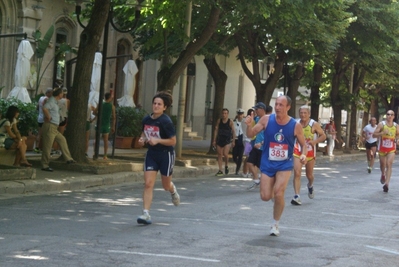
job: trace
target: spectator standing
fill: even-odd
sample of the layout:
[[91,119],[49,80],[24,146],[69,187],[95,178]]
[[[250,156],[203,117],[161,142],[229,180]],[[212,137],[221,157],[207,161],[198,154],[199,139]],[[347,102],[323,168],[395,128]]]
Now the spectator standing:
[[52,144],[56,141],[59,145],[62,152],[64,158],[68,164],[75,163],[75,162],[71,156],[65,137],[58,131],[58,127],[60,123],[60,118],[59,107],[57,103],[62,97],[62,88],[55,88],[51,97],[47,101],[43,107],[44,121],[42,128],[42,139],[43,143],[42,148],[43,148],[41,160],[42,170],[51,172],[54,170],[49,167],[49,161]]
[[235,132],[236,134],[235,145],[232,152],[233,160],[234,161],[236,165],[235,174],[238,175],[242,164],[244,148],[244,143],[243,141],[244,137],[243,132],[242,125],[245,124],[243,121],[244,110],[240,108],[237,111],[237,113],[236,117],[234,121]]
[[335,147],[335,141],[339,142],[338,141],[336,137],[336,129],[334,120],[331,116],[330,121],[330,122],[326,127],[327,145],[327,152],[328,156],[334,156],[333,153],[333,151]]
[[[115,111],[115,107],[113,104],[113,97],[111,93],[105,93],[104,98],[104,100],[102,106],[101,122],[101,126],[100,133],[102,134],[104,146],[104,155],[102,159],[107,160],[108,143],[109,133],[113,134],[115,131],[116,115]],[[93,111],[94,115],[98,115],[98,107]]]
[[[252,149],[251,139],[247,137],[246,133],[246,129],[247,127],[244,120],[244,123],[241,124],[243,131],[244,148],[244,152],[243,153],[245,157],[243,165],[243,177],[246,178],[250,177],[249,169],[248,166],[247,162],[249,155],[249,154]],[[251,116],[254,117],[254,111],[253,109],[249,109],[247,112],[247,116]]]
[[44,120],[43,107],[45,104],[48,98],[52,96],[53,89],[51,88],[47,88],[44,96],[41,96],[37,104],[38,116],[38,133],[36,137],[36,147],[33,152],[40,153],[41,149],[41,143],[42,127]]

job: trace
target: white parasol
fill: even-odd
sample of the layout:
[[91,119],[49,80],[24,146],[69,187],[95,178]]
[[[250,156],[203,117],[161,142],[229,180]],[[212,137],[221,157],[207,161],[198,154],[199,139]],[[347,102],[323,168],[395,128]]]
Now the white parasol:
[[136,107],[135,102],[134,104],[133,98],[135,83],[135,76],[138,71],[138,69],[134,61],[135,60],[129,60],[125,65],[123,69],[123,70],[125,74],[124,93],[124,97],[117,99],[119,106],[125,106]]
[[30,70],[30,58],[33,56],[34,52],[29,41],[27,40],[22,40],[18,48],[17,53],[17,60],[15,70],[15,87],[12,89],[7,98],[11,98],[13,97],[18,99],[26,103],[31,103],[31,100],[26,87],[27,87],[29,79],[31,75]]
[[89,100],[88,102],[91,106],[95,107],[98,105],[99,101],[100,82],[101,76],[102,56],[101,52],[96,52],[95,54],[95,58],[93,63],[90,88]]

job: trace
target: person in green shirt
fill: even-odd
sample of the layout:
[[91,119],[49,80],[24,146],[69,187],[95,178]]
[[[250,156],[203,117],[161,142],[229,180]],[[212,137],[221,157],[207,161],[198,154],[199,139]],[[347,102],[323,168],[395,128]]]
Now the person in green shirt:
[[[108,143],[109,133],[113,134],[115,131],[115,124],[116,120],[115,107],[113,104],[113,97],[111,93],[105,93],[104,97],[104,101],[102,105],[101,120],[101,126],[100,133],[102,134],[104,146],[104,155],[102,159],[107,160]],[[98,114],[98,106],[93,112],[94,116]]]

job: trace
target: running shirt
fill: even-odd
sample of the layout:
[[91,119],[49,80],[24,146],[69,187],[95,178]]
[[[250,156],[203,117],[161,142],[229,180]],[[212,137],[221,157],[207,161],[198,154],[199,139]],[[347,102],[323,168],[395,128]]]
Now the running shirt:
[[[147,139],[151,137],[166,139],[170,138],[175,136],[176,134],[175,128],[171,119],[166,114],[162,114],[161,116],[155,119],[152,119],[151,115],[148,115],[142,120],[143,130]],[[157,151],[174,151],[174,146],[167,146],[160,144],[153,145],[155,146],[148,145],[148,150]]]
[[[307,147],[308,152],[307,153],[307,159],[310,160],[315,158],[316,156],[316,152],[315,154],[316,149],[315,146],[309,145],[308,142],[314,140],[316,140],[318,136],[317,133],[312,133],[312,127],[315,122],[313,119],[310,119],[309,124],[304,127],[303,128],[305,140]],[[294,152],[294,156],[296,157],[300,157],[301,153],[301,148],[300,144],[297,142],[295,143]],[[300,119],[295,120],[299,123]]]
[[374,137],[373,138],[373,134],[375,130],[377,127],[377,125],[376,124],[373,128],[371,125],[372,124],[370,124],[366,125],[363,129],[363,133],[364,131],[366,134],[366,141],[371,144],[372,143],[377,142],[378,138]]
[[292,170],[293,166],[293,149],[296,141],[295,130],[296,121],[292,118],[290,118],[289,122],[284,125],[279,125],[276,120],[275,114],[271,114],[266,128],[264,131],[264,144],[260,170],[261,168],[262,173],[268,173],[267,170],[274,170],[279,171]]
[[385,121],[382,121],[383,127],[381,131],[383,132],[388,129],[388,133],[383,135],[379,137],[378,147],[378,151],[382,153],[386,153],[394,152],[396,149],[396,144],[395,140],[396,136],[396,125],[397,125],[394,121],[393,126],[388,126]]
[[222,119],[220,119],[217,136],[217,144],[218,146],[223,147],[226,145],[231,143],[232,135],[232,129],[230,126],[230,119],[228,119],[226,123],[223,123]]

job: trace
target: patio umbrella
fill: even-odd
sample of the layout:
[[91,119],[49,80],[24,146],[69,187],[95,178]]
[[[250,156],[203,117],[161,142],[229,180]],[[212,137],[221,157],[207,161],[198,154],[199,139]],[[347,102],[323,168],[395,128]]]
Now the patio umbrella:
[[30,58],[33,56],[34,52],[29,41],[27,40],[22,40],[18,48],[17,53],[17,60],[15,70],[15,77],[14,81],[16,86],[12,89],[7,98],[11,98],[13,97],[18,99],[26,103],[31,103],[31,100],[26,87],[27,87],[28,82],[31,75],[30,70]]
[[134,89],[135,85],[135,76],[138,71],[138,69],[134,61],[135,60],[129,60],[125,65],[123,69],[123,70],[125,74],[124,93],[124,97],[117,99],[119,106],[127,106],[134,107],[136,106],[133,100]]
[[89,100],[89,104],[94,107],[98,106],[99,98],[100,85],[101,73],[102,59],[102,55],[99,51],[95,53],[95,58],[93,63],[90,88]]

